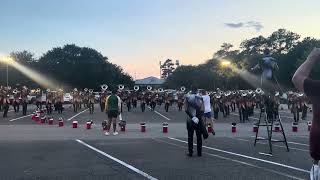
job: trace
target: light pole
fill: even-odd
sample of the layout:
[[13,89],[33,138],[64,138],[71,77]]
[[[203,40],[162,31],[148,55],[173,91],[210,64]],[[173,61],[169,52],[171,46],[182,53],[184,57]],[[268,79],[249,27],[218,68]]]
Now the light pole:
[[8,88],[8,81],[9,77],[8,79],[9,72],[8,74],[8,69],[9,67],[7,62],[6,65],[6,83]]
[[12,63],[13,59],[9,56],[5,57],[4,57],[0,59],[2,62],[6,64],[6,84],[8,88],[9,82],[9,70],[8,72],[9,67],[9,63]]

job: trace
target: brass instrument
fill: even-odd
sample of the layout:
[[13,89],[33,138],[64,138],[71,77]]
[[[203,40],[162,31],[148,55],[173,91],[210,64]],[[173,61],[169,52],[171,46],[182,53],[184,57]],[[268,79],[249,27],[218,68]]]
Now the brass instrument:
[[108,85],[104,84],[102,86],[101,84],[101,88],[104,92],[105,91],[108,89]]
[[183,85],[180,89],[183,93],[186,89]]
[[125,89],[124,88],[124,85],[120,84],[119,86],[118,84],[118,89],[121,90]]
[[151,91],[152,89],[152,87],[151,86],[147,86],[147,90]]
[[137,91],[139,90],[139,86],[135,85],[137,86],[134,86],[134,90]]

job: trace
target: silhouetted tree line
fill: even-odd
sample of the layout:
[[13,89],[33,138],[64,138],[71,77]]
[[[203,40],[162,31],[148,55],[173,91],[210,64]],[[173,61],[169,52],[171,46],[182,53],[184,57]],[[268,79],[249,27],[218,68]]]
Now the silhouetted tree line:
[[[272,56],[277,59],[280,70],[275,73],[276,76],[283,89],[289,89],[293,88],[293,84],[291,83],[291,79],[296,69],[304,62],[308,55],[314,47],[320,47],[320,40],[311,37],[307,37],[301,40],[300,35],[284,29],[279,29],[267,37],[260,36],[245,40],[241,43],[239,49],[234,49],[234,45],[227,43],[223,43],[220,50],[215,53],[212,58],[201,64],[195,66],[191,65],[182,65],[176,68],[167,79],[165,85],[170,88],[177,88],[181,86],[189,87],[192,85],[198,86],[199,88],[212,89],[220,88],[227,89],[242,89],[253,88],[249,83],[244,80],[236,73],[227,68],[222,68],[218,60],[225,59],[231,61],[237,68],[246,70],[251,73],[258,76],[260,72],[251,72],[250,69],[258,63],[258,61],[265,55],[263,54],[266,49],[270,51]],[[313,71],[311,75],[315,78],[320,79],[320,66]]]
[[[100,89],[100,85],[106,84],[111,88],[116,88],[119,84],[123,84],[129,86],[133,85],[132,77],[125,73],[121,67],[108,61],[109,59],[94,49],[86,47],[79,47],[73,44],[54,48],[45,53],[39,58],[35,58],[31,52],[26,51],[16,52],[12,52],[11,55],[17,62],[42,74],[53,79],[58,82],[57,86],[66,89],[70,89],[75,87],[80,88],[86,88]],[[24,75],[13,67],[9,67],[9,85],[13,86],[20,85],[26,85],[32,87],[38,87],[38,84]],[[6,85],[6,65],[1,64],[0,71],[1,76],[0,81],[2,85]]]

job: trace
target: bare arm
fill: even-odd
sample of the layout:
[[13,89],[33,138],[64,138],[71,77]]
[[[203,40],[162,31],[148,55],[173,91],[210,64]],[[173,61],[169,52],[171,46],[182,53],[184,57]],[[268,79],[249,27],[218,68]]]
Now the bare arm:
[[319,60],[320,56],[320,49],[318,48],[314,48],[312,52],[309,55],[307,59],[297,70],[294,75],[292,79],[292,81],[295,86],[299,91],[303,91],[304,92],[303,84],[305,79],[308,77],[312,69],[313,68],[316,61]]

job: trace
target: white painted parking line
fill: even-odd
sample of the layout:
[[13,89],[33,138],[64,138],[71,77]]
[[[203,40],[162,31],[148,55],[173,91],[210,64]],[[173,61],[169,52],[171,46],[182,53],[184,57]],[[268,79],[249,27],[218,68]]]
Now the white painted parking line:
[[[304,146],[310,147],[309,146],[308,144],[293,142],[291,141],[287,141],[288,144],[292,144]],[[271,140],[278,141],[280,140],[273,139]],[[250,136],[254,138],[256,137],[254,136]],[[260,138],[264,138],[262,137],[257,137]]]
[[[159,111],[154,110],[155,113],[168,120],[169,122],[171,119],[165,116],[158,112]],[[150,107],[147,108],[152,109]]]
[[[291,179],[303,180],[304,179],[295,176],[277,171],[266,168],[256,165],[250,163],[244,162],[237,160],[233,159],[218,155],[210,153],[204,152],[202,153],[210,156],[215,157],[222,159],[231,161],[237,163],[245,165],[256,168],[261,169],[265,171],[280,175]],[[167,142],[162,140],[156,139],[153,140],[157,141],[162,142],[167,144],[175,146],[180,148],[184,148],[186,147],[178,145],[176,144]]]
[[89,109],[86,109],[80,112],[68,119],[66,120],[69,121],[81,114],[88,110]]
[[[249,159],[266,163],[279,166],[290,169],[306,173],[308,173],[311,171],[295,167],[279,163],[271,161],[258,158],[241,154],[236,153],[224,150],[219,149],[206,146],[201,146],[204,148],[220,152],[236,156]],[[188,144],[187,143],[189,142],[183,140],[177,139],[176,138],[168,137],[170,139],[176,141],[177,141]],[[194,145],[196,145],[195,143]]]
[[155,178],[148,174],[138,169],[133,166],[122,161],[104,152],[86,143],[78,139],[76,139],[77,142],[83,145],[100,154],[120,164],[137,173],[147,178],[148,179],[153,180],[157,180],[157,178]]
[[25,118],[26,117],[32,116],[32,114],[31,114],[17,118],[9,120],[10,122],[14,121]]
[[[309,150],[297,148],[291,147],[288,148],[290,149],[297,150],[305,152],[309,152]],[[253,141],[245,139],[239,138],[231,138],[233,139],[241,141],[251,142]],[[276,145],[273,144],[273,146],[283,148],[287,149],[286,148],[286,146]],[[262,144],[266,145],[268,143],[257,142],[257,144]]]

